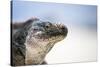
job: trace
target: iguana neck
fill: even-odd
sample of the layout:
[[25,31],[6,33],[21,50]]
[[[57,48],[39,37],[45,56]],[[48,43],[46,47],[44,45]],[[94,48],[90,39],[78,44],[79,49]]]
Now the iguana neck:
[[54,45],[53,43],[47,42],[38,42],[34,39],[36,38],[34,38],[30,40],[28,36],[27,35],[25,46],[26,44],[26,56],[25,63],[28,64],[41,64],[44,60],[44,59],[47,54],[51,49]]

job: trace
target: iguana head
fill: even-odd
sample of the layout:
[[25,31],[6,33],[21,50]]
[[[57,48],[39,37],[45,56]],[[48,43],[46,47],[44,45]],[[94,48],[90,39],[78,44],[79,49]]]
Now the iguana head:
[[38,42],[42,41],[43,42],[57,42],[63,40],[66,36],[68,32],[68,30],[65,26],[61,24],[57,24],[46,21],[37,20],[33,22],[29,28],[28,33],[29,36],[30,34],[30,38],[33,38],[38,40]]

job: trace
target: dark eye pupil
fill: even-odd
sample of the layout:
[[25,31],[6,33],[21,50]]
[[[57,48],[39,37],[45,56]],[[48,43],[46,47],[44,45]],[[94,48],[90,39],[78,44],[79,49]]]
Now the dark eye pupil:
[[49,28],[49,26],[46,26],[46,28]]
[[33,30],[37,30],[39,29],[35,29]]

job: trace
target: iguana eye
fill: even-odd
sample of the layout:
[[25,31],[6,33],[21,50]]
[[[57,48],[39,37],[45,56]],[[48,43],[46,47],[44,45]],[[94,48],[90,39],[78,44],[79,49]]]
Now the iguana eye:
[[39,29],[35,28],[32,30],[36,31]]
[[46,28],[49,28],[49,25],[46,25]]
[[50,22],[48,22],[45,27],[48,28],[52,25]]

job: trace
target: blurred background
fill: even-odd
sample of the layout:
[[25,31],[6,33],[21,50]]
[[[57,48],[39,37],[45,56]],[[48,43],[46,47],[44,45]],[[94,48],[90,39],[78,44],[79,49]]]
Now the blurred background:
[[83,62],[96,61],[97,59],[97,27],[97,6],[91,5],[84,5],[70,4],[54,3],[35,2],[27,1],[13,1],[12,14],[13,12],[12,19],[12,20],[16,22],[19,21],[24,21],[32,17],[36,17],[43,21],[49,21],[53,23],[60,23],[65,24],[68,29],[68,36],[62,41],[57,43],[53,48],[47,55],[45,60],[46,60],[48,64],[67,63],[78,62]]

